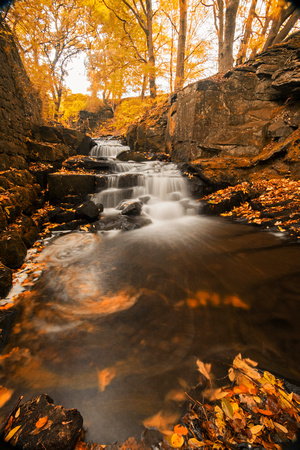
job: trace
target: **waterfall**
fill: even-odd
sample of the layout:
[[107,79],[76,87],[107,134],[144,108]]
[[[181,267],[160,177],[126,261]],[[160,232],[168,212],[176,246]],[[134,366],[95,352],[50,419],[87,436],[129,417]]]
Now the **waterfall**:
[[121,200],[140,200],[144,203],[143,212],[148,215],[153,219],[164,220],[191,214],[195,213],[200,206],[189,197],[186,181],[183,177],[175,164],[156,161],[149,161],[140,163],[132,162],[123,163],[115,161],[112,167],[115,173],[108,175],[108,188],[99,192],[94,195],[93,200],[96,203],[102,203],[105,208],[116,208]]
[[102,157],[112,158],[116,158],[121,152],[130,150],[131,149],[127,146],[122,145],[120,142],[111,140],[104,140],[98,139],[97,141],[96,139],[97,145],[93,147],[90,153],[91,156]]

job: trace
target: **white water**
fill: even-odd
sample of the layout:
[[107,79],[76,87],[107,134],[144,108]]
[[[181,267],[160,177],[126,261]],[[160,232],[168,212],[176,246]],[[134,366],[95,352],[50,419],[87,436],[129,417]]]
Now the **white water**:
[[144,204],[142,213],[154,220],[168,220],[188,215],[195,214],[200,205],[190,199],[187,187],[186,181],[181,175],[175,164],[168,163],[157,161],[150,161],[138,163],[132,161],[126,162],[117,161],[116,157],[119,153],[130,148],[121,145],[120,143],[112,141],[99,141],[98,146],[93,148],[91,152],[91,156],[107,157],[111,160],[111,169],[113,173],[108,176],[108,188],[97,193],[92,200],[96,203],[102,203],[105,209],[104,214],[114,212],[115,209],[122,200],[141,200]]
[[90,153],[91,156],[101,157],[116,158],[121,152],[130,150],[130,148],[126,146],[123,146],[120,142],[116,141],[102,140],[98,139],[100,140],[97,140],[98,145],[93,147]]

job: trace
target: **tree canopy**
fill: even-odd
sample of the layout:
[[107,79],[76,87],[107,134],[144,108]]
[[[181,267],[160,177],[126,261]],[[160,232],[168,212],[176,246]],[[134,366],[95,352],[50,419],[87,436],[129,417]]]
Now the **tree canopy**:
[[224,72],[272,45],[282,41],[299,23],[300,13],[293,4],[282,0],[51,0],[17,0],[2,10],[1,18],[7,21],[16,37],[25,66],[44,103],[45,114],[59,119],[62,99],[67,96],[66,77],[70,60],[80,53],[86,54],[86,66],[91,96],[101,96],[104,101],[118,101],[128,95],[144,97],[148,95],[153,98],[159,93],[177,91],[187,84],[217,71]]

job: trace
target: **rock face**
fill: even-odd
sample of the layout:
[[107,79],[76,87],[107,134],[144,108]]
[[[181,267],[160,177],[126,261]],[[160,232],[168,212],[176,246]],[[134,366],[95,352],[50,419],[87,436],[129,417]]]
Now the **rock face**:
[[166,99],[164,102],[153,108],[143,116],[143,118],[129,126],[126,132],[126,138],[127,144],[133,152],[165,153],[165,133],[167,125],[168,113],[170,105]]
[[[209,79],[201,80],[185,88],[172,98],[173,102],[169,111],[167,141],[167,146],[173,160],[180,161],[192,161],[199,158],[257,156],[265,146],[273,140],[277,141],[291,135],[300,124],[300,108],[298,100],[300,93],[300,74],[299,70],[300,56],[299,52],[300,44],[300,32],[282,44],[276,45],[241,66],[234,68],[223,76],[218,75]],[[287,105],[286,100],[290,99]]]
[[42,119],[41,104],[37,93],[32,86],[23,66],[11,33],[8,27],[0,21],[0,171],[0,261],[6,266],[1,269],[5,280],[0,283],[0,298],[7,294],[9,278],[9,269],[16,269],[21,266],[26,255],[27,248],[33,244],[38,235],[38,228],[41,224],[40,220],[30,219],[37,209],[44,207],[44,196],[42,192],[47,186],[47,176],[61,167],[63,161],[68,157],[79,154],[88,155],[93,143],[91,138],[78,131],[46,125]]

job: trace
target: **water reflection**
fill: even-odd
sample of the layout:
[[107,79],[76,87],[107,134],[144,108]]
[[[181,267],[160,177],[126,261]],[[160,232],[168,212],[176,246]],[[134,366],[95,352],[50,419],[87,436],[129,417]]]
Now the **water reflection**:
[[239,352],[258,361],[261,367],[300,382],[299,343],[299,299],[300,247],[286,244],[271,234],[259,232],[249,226],[233,225],[219,219],[186,216],[169,221],[161,221],[138,230],[98,235],[75,233],[58,238],[40,256],[47,268],[31,293],[22,300],[22,313],[16,326],[7,352],[14,347],[20,348],[2,361],[3,370],[2,383],[15,391],[8,409],[20,393],[26,392],[25,399],[37,393],[46,392],[64,406],[78,408],[84,417],[89,439],[104,443],[125,439],[131,435],[139,435],[143,428],[142,422],[159,413],[166,420],[179,417],[183,393],[187,386],[197,382],[196,358],[227,363]]

